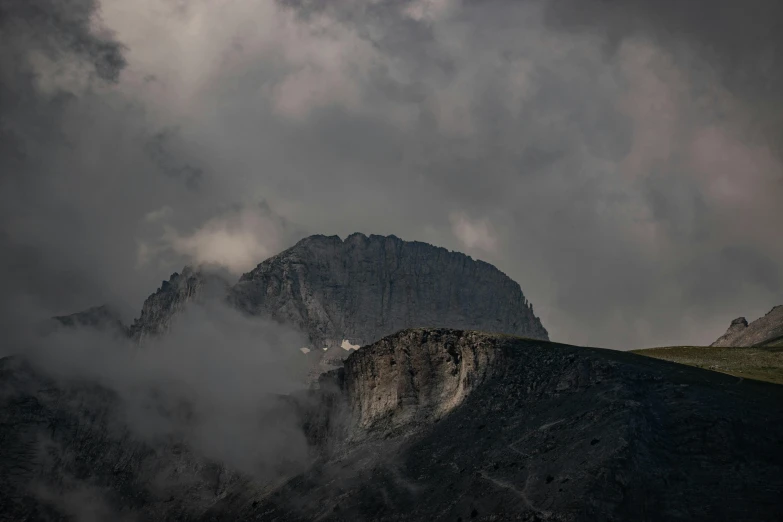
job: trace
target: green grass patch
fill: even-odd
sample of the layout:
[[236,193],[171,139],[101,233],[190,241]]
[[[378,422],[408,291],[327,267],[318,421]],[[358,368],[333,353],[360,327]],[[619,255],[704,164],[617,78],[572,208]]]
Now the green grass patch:
[[637,354],[723,373],[744,378],[783,384],[783,344],[777,346],[751,347],[719,347],[683,346],[652,348],[631,351]]

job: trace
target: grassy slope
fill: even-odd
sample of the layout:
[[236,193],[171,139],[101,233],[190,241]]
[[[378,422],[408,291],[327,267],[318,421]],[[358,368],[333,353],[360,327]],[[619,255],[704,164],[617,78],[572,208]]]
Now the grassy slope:
[[770,382],[783,385],[783,343],[776,343],[771,346],[759,347],[708,347],[686,346],[665,347],[636,350],[632,352],[638,354],[724,373],[740,377]]

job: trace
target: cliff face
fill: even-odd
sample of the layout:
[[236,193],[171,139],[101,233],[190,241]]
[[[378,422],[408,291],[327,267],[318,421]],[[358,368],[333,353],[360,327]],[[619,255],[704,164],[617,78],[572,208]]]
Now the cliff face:
[[775,307],[764,316],[750,323],[743,317],[733,320],[727,332],[710,345],[716,347],[746,347],[772,345],[783,344],[783,305]]
[[404,328],[419,327],[447,327],[504,333],[546,340],[548,335],[517,283],[489,264],[424,243],[403,241],[393,236],[388,237],[353,234],[343,241],[338,237],[314,236],[304,239],[290,249],[262,263],[254,270],[244,275],[231,291],[231,302],[245,311],[294,325],[308,334],[314,350],[339,347],[346,341],[358,348]]
[[391,434],[405,432],[418,425],[433,424],[460,405],[472,392],[494,375],[498,353],[491,338],[481,333],[415,329],[403,331],[379,341],[368,350],[361,350],[349,356],[344,365],[345,395],[351,411],[351,439],[366,437],[386,438]]
[[263,521],[522,520],[582,521],[603,520],[780,520],[783,516],[783,452],[779,444],[783,433],[782,388],[621,352],[568,346],[498,335],[441,329],[405,330],[350,354],[342,368],[322,377],[322,388],[284,401],[301,415],[301,426],[318,457],[305,470],[263,482],[204,458],[176,441],[144,442],[123,428],[117,396],[94,386],[64,387],[11,359],[0,360],[0,441],[0,485],[7,494],[0,497],[0,520],[62,520],[68,506],[52,498],[74,498],[74,487],[99,493],[109,519],[118,519],[117,512],[140,520]]

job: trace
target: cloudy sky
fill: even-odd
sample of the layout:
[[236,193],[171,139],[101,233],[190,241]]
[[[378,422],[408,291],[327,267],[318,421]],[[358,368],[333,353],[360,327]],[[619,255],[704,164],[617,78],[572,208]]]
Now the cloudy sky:
[[70,312],[107,301],[133,316],[148,293],[186,263],[210,263],[239,274],[310,233],[346,235],[356,231],[427,241],[489,261],[518,281],[555,340],[623,349],[656,345],[711,342],[740,314],[752,319],[783,302],[783,64],[783,37],[776,27],[783,16],[778,0],[632,0],[620,3],[585,0],[0,0],[0,270],[2,327],[7,333],[29,318]]

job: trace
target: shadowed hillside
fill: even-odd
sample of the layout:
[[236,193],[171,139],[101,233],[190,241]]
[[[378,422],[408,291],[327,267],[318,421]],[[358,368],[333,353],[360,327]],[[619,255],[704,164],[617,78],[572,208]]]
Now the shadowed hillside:
[[773,521],[783,519],[783,407],[783,387],[734,377],[629,353],[564,345],[514,337],[445,329],[403,330],[350,354],[342,368],[323,375],[316,389],[282,398],[274,405],[276,418],[296,418],[309,447],[310,461],[291,465],[281,461],[280,475],[264,480],[207,458],[174,437],[159,441],[138,439],[111,412],[121,406],[120,398],[95,386],[62,386],[15,359],[0,360],[0,374],[7,385],[0,397],[0,475],[6,498],[0,505],[0,517],[12,520],[63,520],[64,506],[50,499],[68,497],[68,484],[78,484],[82,491],[98,492],[106,512],[148,520],[238,521],[536,520],[564,521],[627,520]]

